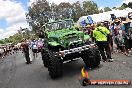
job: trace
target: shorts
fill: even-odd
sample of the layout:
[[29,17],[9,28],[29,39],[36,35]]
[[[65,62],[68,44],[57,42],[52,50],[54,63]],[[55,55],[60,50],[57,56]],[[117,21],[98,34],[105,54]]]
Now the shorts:
[[37,49],[33,49],[31,50],[35,53],[37,53]]

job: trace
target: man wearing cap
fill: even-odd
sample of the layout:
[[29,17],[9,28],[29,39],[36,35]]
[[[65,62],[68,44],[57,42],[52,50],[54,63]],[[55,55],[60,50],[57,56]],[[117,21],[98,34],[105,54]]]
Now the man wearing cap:
[[[109,43],[107,37],[108,36],[110,35],[110,31],[105,27],[101,25],[103,25],[103,23],[99,23],[97,24],[97,28],[95,28],[95,30],[93,32],[93,36],[95,39],[95,41],[100,51],[103,61],[106,62],[107,61],[112,62],[113,60],[111,57],[111,51],[110,53]],[[105,55],[104,49],[106,52],[107,58]]]

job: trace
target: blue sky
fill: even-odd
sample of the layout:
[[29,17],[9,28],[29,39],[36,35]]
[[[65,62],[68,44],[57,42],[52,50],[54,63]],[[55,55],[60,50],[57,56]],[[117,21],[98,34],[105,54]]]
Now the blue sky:
[[123,0],[94,0],[92,1],[96,2],[99,7],[107,7],[107,6],[112,8],[113,7],[117,7],[115,6],[121,5],[121,4]]
[[4,28],[3,29],[7,27],[8,26],[6,20],[4,19],[0,19],[0,28]]
[[22,3],[22,5],[23,5],[25,10],[28,10],[28,4],[29,0],[15,0],[18,2]]

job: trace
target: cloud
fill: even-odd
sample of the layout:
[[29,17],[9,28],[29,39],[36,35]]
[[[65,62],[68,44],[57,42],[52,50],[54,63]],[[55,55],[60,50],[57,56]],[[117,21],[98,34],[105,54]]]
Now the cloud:
[[7,38],[15,34],[16,33],[18,32],[16,31],[8,31],[6,32],[1,35],[0,34],[0,39]]
[[20,22],[22,23],[18,23],[7,28],[6,30],[9,31],[16,31],[20,30],[20,27],[25,28],[29,27],[28,26],[28,24],[24,22]]
[[15,16],[6,18],[6,19],[8,23],[8,25],[12,25],[26,21],[26,18],[24,13],[20,13],[22,14]]
[[11,17],[20,15],[23,11],[24,13],[24,10],[21,3],[15,2],[16,1],[4,0],[0,0],[0,11],[1,15],[0,13],[0,18]]
[[24,28],[29,26],[28,25],[26,21],[26,17],[25,15],[26,11],[25,11],[23,6],[22,3],[18,2],[15,0],[0,0],[0,20],[3,19],[5,19],[7,23],[7,27],[5,29],[1,28],[0,29],[0,39],[8,38],[10,36],[15,34],[20,28],[20,27]]
[[129,4],[127,3],[132,2],[132,0],[123,0],[123,3]]
[[0,34],[4,33],[4,30],[2,29],[0,29]]
[[28,24],[25,22],[20,22],[22,23],[18,23],[10,26],[6,28],[6,31],[5,31],[2,29],[0,29],[0,39],[7,38],[15,34],[16,32],[17,34],[19,29],[20,31],[20,27],[24,28],[28,28]]

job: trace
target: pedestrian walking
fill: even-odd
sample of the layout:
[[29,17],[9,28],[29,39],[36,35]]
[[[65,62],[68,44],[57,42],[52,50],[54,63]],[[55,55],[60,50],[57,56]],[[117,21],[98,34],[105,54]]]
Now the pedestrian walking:
[[37,43],[38,48],[38,52],[41,52],[43,46],[43,42],[41,38],[38,40],[38,45]]
[[38,47],[38,43],[34,38],[31,43],[31,46],[33,54],[34,59],[37,58]]
[[27,39],[23,39],[21,43],[22,50],[24,54],[26,60],[26,64],[31,64],[30,58],[29,55],[29,45],[26,40]]

